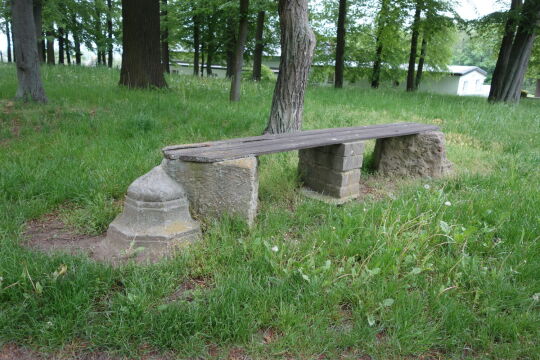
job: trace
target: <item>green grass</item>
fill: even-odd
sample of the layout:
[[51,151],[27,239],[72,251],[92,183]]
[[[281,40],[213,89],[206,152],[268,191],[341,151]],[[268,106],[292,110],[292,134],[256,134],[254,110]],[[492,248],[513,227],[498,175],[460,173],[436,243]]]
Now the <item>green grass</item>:
[[[20,247],[25,222],[60,208],[63,219],[80,232],[92,234],[103,232],[119,210],[118,204],[129,184],[161,161],[161,146],[259,134],[265,128],[273,85],[244,83],[242,102],[231,104],[227,101],[229,84],[223,80],[170,76],[170,90],[154,91],[125,90],[116,85],[120,74],[115,70],[67,67],[43,68],[45,85],[50,104],[43,106],[9,102],[16,90],[15,68],[0,65],[0,343],[14,342],[44,351],[107,351],[137,358],[150,350],[175,353],[179,358],[205,356],[214,345],[223,354],[237,346],[254,358],[316,358],[323,353],[328,359],[365,354],[375,359],[408,359],[434,354],[446,359],[540,359],[540,102],[524,101],[518,106],[490,105],[483,99],[369,90],[313,87],[307,91],[304,129],[408,121],[440,124],[447,137],[449,159],[455,163],[456,174],[448,179],[395,183],[381,198],[336,207],[305,198],[297,190],[296,153],[261,156],[260,210],[255,227],[249,230],[241,223],[227,219],[206,225],[204,240],[175,258],[145,267],[128,264],[116,269],[82,257],[60,254],[49,256]],[[192,278],[204,279],[208,286],[195,289],[187,300],[166,301],[182,284]],[[270,328],[276,337],[265,344],[262,333]],[[382,194],[388,183],[381,182],[378,187]],[[57,275],[64,263],[68,273]],[[381,180],[369,175],[374,184]]]

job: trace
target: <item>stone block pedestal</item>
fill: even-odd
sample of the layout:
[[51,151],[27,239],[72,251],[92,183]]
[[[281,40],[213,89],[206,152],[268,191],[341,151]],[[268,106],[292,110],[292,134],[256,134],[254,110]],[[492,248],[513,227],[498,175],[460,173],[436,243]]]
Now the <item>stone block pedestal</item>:
[[444,133],[437,131],[431,131],[413,135],[388,138],[377,140],[374,155],[374,162],[375,168],[379,174],[387,176],[418,177],[426,177],[435,178],[444,176],[450,173],[452,168],[452,163],[446,158],[445,140]]
[[360,190],[360,171],[363,159],[364,143],[363,141],[299,150],[299,173],[304,186],[310,191],[303,191],[307,195],[325,201],[336,203],[346,202],[359,196]]
[[226,214],[238,217],[245,220],[249,225],[253,224],[256,215],[258,202],[258,189],[259,185],[257,167],[258,162],[256,156],[238,159],[211,163],[203,163],[164,159],[162,165],[167,173],[177,182],[184,186],[193,211],[202,219],[218,218]]

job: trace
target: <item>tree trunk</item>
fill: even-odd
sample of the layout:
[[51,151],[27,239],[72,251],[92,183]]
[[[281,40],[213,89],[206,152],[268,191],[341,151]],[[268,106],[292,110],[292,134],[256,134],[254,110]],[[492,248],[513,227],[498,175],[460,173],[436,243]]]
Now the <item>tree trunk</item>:
[[200,75],[202,78],[204,74],[205,64],[205,52],[204,54],[205,47],[204,40],[201,44],[201,51],[200,56],[201,60],[200,69]]
[[492,102],[500,100],[503,82],[505,76],[512,47],[518,22],[518,18],[517,13],[523,4],[522,0],[512,0],[509,16],[506,22],[504,33],[495,69],[494,69],[488,101]]
[[237,42],[235,52],[230,92],[229,100],[233,102],[240,100],[241,90],[241,85],[243,62],[243,57],[247,38],[248,24],[248,16],[249,0],[240,0],[240,8],[239,25]]
[[33,12],[35,27],[37,43],[36,45],[38,50],[38,55],[41,63],[45,62],[45,55],[41,46],[42,36],[42,0],[33,0]]
[[375,89],[379,87],[380,83],[380,76],[382,61],[382,57],[383,45],[379,38],[377,36],[376,43],[377,41],[376,55],[373,67],[371,83],[371,87]]
[[255,81],[261,81],[261,76],[262,58],[264,46],[263,39],[264,26],[265,20],[265,11],[259,11],[257,17],[256,33],[255,42],[255,47],[253,63],[253,68],[252,79]]
[[107,64],[109,68],[112,68],[113,64],[113,34],[112,11],[112,0],[107,0],[107,9],[108,7],[107,16],[107,40],[108,38],[107,47],[107,56],[108,54]]
[[424,33],[424,35],[422,41],[421,50],[421,54],[419,59],[418,66],[415,83],[415,89],[418,89],[420,85],[422,79],[425,60],[427,49],[427,40]]
[[122,0],[123,49],[120,82],[121,85],[137,88],[145,88],[152,87],[161,88],[167,86],[163,74],[163,69],[161,64],[160,43],[160,22],[159,1],[149,0]]
[[342,88],[343,86],[344,67],[345,41],[345,28],[347,9],[347,0],[339,0],[339,10],[337,28],[336,50],[335,57],[335,88]]
[[69,38],[69,33],[67,30],[65,36],[64,41],[64,45],[66,57],[67,64],[70,65],[71,65],[71,54]]
[[236,36],[234,30],[234,26],[229,22],[226,29],[227,30],[226,53],[226,77],[229,78],[233,77],[234,67],[235,52]]
[[18,86],[16,98],[26,101],[30,100],[43,103],[47,102],[41,79],[35,27],[33,16],[33,7],[32,0],[11,0],[11,7],[13,26],[13,32],[14,52],[17,68]]
[[46,46],[44,33],[42,33],[41,40],[39,43],[39,46],[41,50],[41,54],[43,54],[42,62],[45,63],[46,63]]
[[72,32],[74,43],[75,62],[77,65],[81,65],[81,55],[82,55],[80,46],[81,44],[79,33],[80,26],[76,19],[76,15],[71,18],[75,28]]
[[12,54],[11,34],[10,27],[10,22],[8,21],[6,21],[6,28],[7,46],[7,56],[8,62],[12,62],[13,61]]
[[169,45],[168,14],[167,6],[168,6],[167,0],[162,0],[162,5],[161,18],[164,24],[161,35],[161,54],[163,67],[163,71],[170,74],[170,60],[169,49]]
[[381,0],[381,9],[378,15],[377,20],[376,51],[371,80],[371,84],[372,88],[378,88],[380,84],[380,78],[382,63],[382,57],[384,46],[382,41],[383,31],[387,25],[388,7],[389,5],[388,0]]
[[423,0],[417,0],[416,2],[414,18],[412,28],[411,43],[411,47],[409,59],[407,78],[407,91],[415,91],[415,71],[417,52],[420,22],[423,5]]
[[64,64],[64,29],[60,27],[58,29],[58,35],[57,37],[59,46],[58,47],[59,58],[58,63],[60,64]]
[[521,95],[521,90],[526,72],[528,67],[528,64],[536,36],[535,32],[525,29],[520,26],[517,31],[512,48],[501,91],[500,100],[507,102],[519,102]]
[[194,67],[193,74],[194,76],[198,76],[199,72],[199,63],[200,41],[200,28],[199,19],[197,15],[193,16],[193,35],[194,57],[194,62],[193,60]]
[[535,97],[540,98],[540,79],[537,79],[536,84],[536,86]]
[[216,50],[215,29],[215,25],[214,18],[210,17],[208,25],[207,55],[206,68],[207,77],[211,76],[212,74],[212,69],[213,57]]
[[302,123],[304,96],[315,45],[315,37],[308,20],[308,0],[279,0],[278,8],[281,32],[281,55],[279,73],[274,92],[270,116],[265,133],[281,133],[301,130]]
[[54,41],[54,35],[52,31],[46,31],[46,35],[47,55],[47,64],[52,65],[56,64],[55,63]]

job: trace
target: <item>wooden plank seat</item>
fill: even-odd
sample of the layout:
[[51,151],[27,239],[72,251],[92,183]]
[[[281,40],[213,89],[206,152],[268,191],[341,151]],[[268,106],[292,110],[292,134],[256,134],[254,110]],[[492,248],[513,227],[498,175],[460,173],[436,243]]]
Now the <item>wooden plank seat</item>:
[[408,123],[400,123],[341,128],[335,128],[301,131],[292,133],[256,136],[209,142],[169,146],[162,149],[163,153],[166,159],[209,163],[274,153],[346,143],[365,140],[404,136],[429,131],[435,131],[439,130],[438,126],[410,122]]
[[302,131],[285,134],[256,136],[193,144],[169,146],[163,149],[164,158],[161,164],[134,181],[128,189],[122,213],[111,223],[103,247],[109,253],[119,257],[141,247],[147,250],[136,256],[142,258],[151,259],[170,254],[172,249],[201,238],[201,232],[198,220],[208,220],[230,215],[243,219],[249,224],[253,223],[257,212],[258,196],[258,160],[256,156],[299,149],[299,174],[307,195],[333,203],[341,203],[358,197],[360,193],[360,170],[362,166],[365,140],[376,139],[374,158],[374,167],[383,176],[410,176],[437,177],[448,173],[450,165],[446,158],[444,136],[436,126],[416,123],[398,123],[381,125]]

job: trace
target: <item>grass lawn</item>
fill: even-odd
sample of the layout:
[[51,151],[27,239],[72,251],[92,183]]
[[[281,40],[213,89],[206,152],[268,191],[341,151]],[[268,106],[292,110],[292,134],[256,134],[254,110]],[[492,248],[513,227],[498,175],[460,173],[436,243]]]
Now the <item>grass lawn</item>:
[[[228,103],[229,82],[172,75],[168,80],[171,89],[159,91],[126,90],[117,86],[118,70],[66,67],[46,67],[42,70],[50,104],[43,106],[11,102],[16,89],[15,67],[0,65],[0,344],[14,343],[50,353],[103,351],[135,358],[154,350],[183,358],[230,358],[238,352],[256,359],[428,359],[540,359],[540,102],[528,100],[518,106],[490,105],[484,99],[404,93],[391,90],[370,90],[311,87],[307,92],[304,129],[412,121],[440,124],[447,137],[448,158],[455,164],[455,175],[447,179],[387,182],[363,170],[378,196],[336,207],[303,197],[298,190],[295,152],[260,157],[260,207],[256,225],[251,229],[234,219],[205,224],[204,239],[175,258],[148,266],[127,264],[115,269],[85,257],[63,254],[47,255],[21,247],[26,222],[59,209],[62,218],[72,230],[87,234],[101,234],[116,215],[128,185],[161,161],[161,146],[260,134],[264,129],[271,100],[273,84],[244,83],[241,103]],[[171,295],[186,287],[184,294],[171,300]]]

